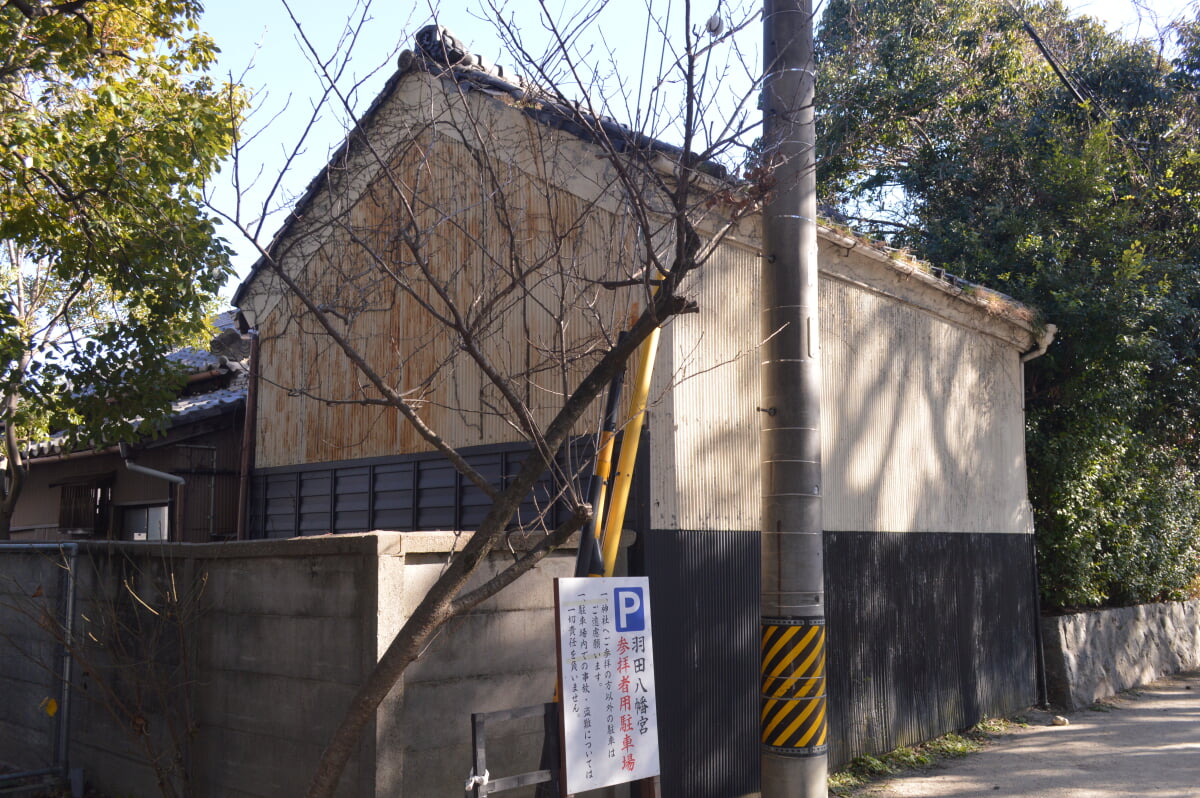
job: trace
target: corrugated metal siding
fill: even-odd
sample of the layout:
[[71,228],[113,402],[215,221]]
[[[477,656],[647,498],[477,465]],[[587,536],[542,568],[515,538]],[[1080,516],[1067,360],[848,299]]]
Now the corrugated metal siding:
[[653,428],[658,445],[668,446],[674,457],[657,457],[665,467],[654,475],[654,495],[669,497],[655,502],[654,526],[661,528],[742,530],[759,527],[758,403],[758,256],[752,250],[726,245],[697,274],[693,287],[701,312],[680,317],[671,321],[670,346],[661,350],[655,372],[675,381],[661,407],[655,410]]
[[[981,719],[1014,713],[1036,702],[1035,588],[1032,567],[1032,538],[1026,535],[826,532],[825,541],[831,765],[838,766],[861,754],[878,754],[968,727]],[[745,794],[757,788],[758,730],[757,710],[759,617],[759,533],[655,531],[638,541],[633,568],[650,576],[656,627],[656,677],[660,693],[664,796],[720,797]]]
[[827,532],[825,538],[831,765],[844,764],[857,755],[881,753],[973,725],[982,718],[1009,715],[1036,702],[1035,589],[1032,566],[1032,537],[1027,535]]
[[950,323],[914,307],[840,281],[822,281],[823,387],[829,397],[823,404],[823,441],[824,511],[827,529],[889,531],[1024,532],[1029,530],[1025,481],[1021,365],[1016,351],[999,340]]
[[[841,259],[864,258],[853,252],[839,256],[822,249],[821,299],[824,514],[826,528],[844,530],[1007,533],[1030,531],[1025,472],[1021,366],[1016,348],[990,335],[968,329],[917,306],[832,276]],[[759,344],[764,336],[758,325],[758,277],[755,253],[727,246],[698,276],[699,314],[673,320],[670,348],[659,370],[682,377],[653,420],[657,441],[674,453],[674,464],[655,474],[656,512],[654,525],[671,528],[756,529],[759,517]]]
[[[444,313],[445,307],[419,269],[428,262],[476,335],[483,353],[544,424],[561,405],[564,387],[574,385],[597,357],[598,346],[622,328],[639,289],[603,290],[596,280],[622,278],[637,262],[631,218],[604,210],[570,193],[547,187],[538,177],[484,155],[447,136],[433,135],[398,154],[390,170],[397,183],[379,178],[324,231],[303,270],[291,264],[316,302],[332,308],[344,319],[342,333],[384,379],[419,402],[424,419],[452,445],[460,447],[517,441],[512,410],[461,349],[451,329],[420,306],[426,302]],[[377,394],[295,299],[285,297],[259,325],[263,341],[261,409],[256,460],[260,468],[428,451],[430,447],[393,410],[342,403]],[[544,144],[522,123],[534,150]],[[420,237],[419,258],[404,242]],[[395,280],[370,261],[378,255]]]
[[650,577],[651,605],[655,620],[655,677],[658,690],[662,795],[666,798],[727,798],[751,794],[759,790],[759,640],[760,546],[757,532],[654,531],[640,538],[638,545],[642,555],[641,570]]

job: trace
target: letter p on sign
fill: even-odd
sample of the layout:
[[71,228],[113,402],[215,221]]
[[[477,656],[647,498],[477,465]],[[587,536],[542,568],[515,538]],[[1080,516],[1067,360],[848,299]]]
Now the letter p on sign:
[[614,589],[614,600],[616,607],[616,628],[618,632],[645,631],[645,618],[643,588],[639,587],[623,587]]

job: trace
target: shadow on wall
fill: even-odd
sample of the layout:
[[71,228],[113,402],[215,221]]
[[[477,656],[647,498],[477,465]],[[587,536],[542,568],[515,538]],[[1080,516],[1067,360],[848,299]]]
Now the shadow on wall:
[[1033,542],[1026,529],[1019,353],[988,336],[946,323],[918,310],[826,280],[824,298],[831,320],[826,332],[826,456],[826,574],[830,636],[831,764],[843,763],[862,753],[879,753],[972,725],[984,717],[1018,710],[1035,701]]
[[[821,281],[822,318],[824,515],[826,528],[846,531],[1028,533],[1020,353],[992,336],[944,320],[923,309],[827,275]],[[667,434],[655,442],[673,440],[673,448],[655,457],[656,466],[668,472],[657,476],[655,527],[690,529],[757,529],[759,521],[759,462],[761,330],[745,321],[756,316],[758,301],[753,253],[732,251],[700,271],[696,294],[702,313],[672,320],[670,331],[677,371],[671,392],[659,384]]]
[[[404,677],[401,711],[381,714],[377,721],[379,795],[458,796],[471,769],[471,714],[543,703],[552,700],[557,679],[553,606],[553,578],[573,576],[574,551],[550,556],[508,588],[446,626]],[[488,733],[487,767],[495,778],[539,769],[544,728],[538,718],[499,725]],[[408,556],[404,575],[405,603],[418,601],[443,567],[442,556]],[[510,563],[511,554],[495,554],[469,584],[478,585]]]
[[[1032,538],[1028,533],[1019,352],[992,336],[953,324],[916,307],[827,276],[821,282],[824,383],[823,436],[832,764],[909,744],[973,724],[984,715],[1016,711],[1036,701]],[[758,435],[759,385],[754,335],[733,322],[754,299],[716,278],[701,291],[716,321],[704,325],[728,334],[693,354],[672,405],[679,504],[673,516],[684,529],[756,529],[758,524]],[[677,338],[701,334],[690,318],[674,321]]]
[[985,334],[953,325],[916,308],[827,278],[822,283],[824,368],[823,438],[827,529],[852,531],[1022,533],[1027,531],[1021,379],[1018,351]]

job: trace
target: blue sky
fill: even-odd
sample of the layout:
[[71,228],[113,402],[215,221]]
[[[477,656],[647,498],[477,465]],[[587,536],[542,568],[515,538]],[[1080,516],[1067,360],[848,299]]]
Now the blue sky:
[[1148,35],[1152,33],[1155,23],[1172,19],[1178,16],[1194,0],[1142,0],[1136,3],[1132,0],[1066,0],[1066,5],[1078,14],[1088,14],[1104,21],[1113,29],[1124,30],[1127,34],[1138,35]]
[[[377,0],[365,17],[360,3],[319,0],[288,0],[300,28],[292,21],[281,0],[209,0],[202,24],[222,49],[220,70],[255,90],[257,109],[246,129],[255,136],[246,148],[238,170],[243,191],[242,214],[247,221],[261,216],[263,199],[288,161],[323,89],[304,39],[325,59],[347,50],[347,16],[351,18],[354,38],[352,55],[341,80],[355,109],[364,109],[394,69],[396,54],[409,45],[412,34],[435,17],[478,53],[493,62],[509,65],[488,16],[515,16],[534,51],[549,45],[532,0],[493,0],[485,11],[488,0],[468,0],[449,13],[439,13],[436,4],[408,5]],[[626,78],[635,75],[645,49],[647,3],[656,5],[656,13],[680,13],[666,0],[611,0],[601,13],[596,35],[580,45],[590,49],[583,61],[604,64],[617,62]],[[324,108],[319,120],[292,161],[271,204],[276,211],[262,222],[258,240],[265,245],[282,220],[281,209],[302,191],[343,137],[348,115],[339,108]],[[1131,35],[1151,35],[1156,19],[1171,19],[1194,0],[1066,0],[1074,12],[1090,14]],[[232,230],[226,233],[238,254],[234,261],[239,275],[229,286],[229,295],[257,257],[255,248]],[[228,163],[214,186],[214,205],[232,213],[237,193],[232,187],[233,165]],[[725,11],[742,0],[696,0],[694,14],[705,18],[720,7]],[[760,32],[749,29],[741,40],[756,59]]]
[[[341,84],[356,87],[350,99],[357,110],[364,110],[393,71],[398,51],[411,46],[411,36],[433,19],[447,26],[476,53],[493,62],[511,67],[513,61],[504,57],[499,36],[487,18],[499,15],[516,19],[527,47],[536,54],[552,46],[552,41],[539,21],[538,6],[531,0],[469,0],[456,4],[454,13],[440,14],[433,5],[408,6],[377,0],[364,20],[362,3],[330,3],[325,0],[288,0],[299,30],[280,0],[252,2],[210,1],[202,25],[222,50],[221,71],[255,90],[258,109],[245,129],[254,135],[237,170],[241,179],[243,218],[261,217],[262,197],[288,159],[297,138],[312,115],[314,98],[323,90],[307,45],[326,58],[347,50],[347,16],[357,37]],[[610,78],[613,63],[619,63],[622,77],[637,75],[645,41],[654,41],[653,31],[646,31],[646,6],[650,2],[659,16],[680,14],[678,2],[667,0],[584,0],[571,3],[571,11],[556,11],[567,29],[580,9],[601,8],[593,37],[580,42],[582,62],[609,66],[610,74],[599,76],[602,82]],[[335,103],[321,111],[321,118],[291,166],[271,207],[279,208],[301,193],[343,138],[349,116]],[[694,0],[700,26],[720,6],[727,15],[737,6],[758,9],[757,0]],[[214,188],[214,206],[231,213],[237,193],[230,185],[235,165],[228,163]],[[231,230],[226,232],[238,253],[234,264],[242,276],[257,257],[255,248]],[[744,32],[750,59],[757,72],[760,29]],[[277,211],[263,223],[259,243],[266,244],[284,216]],[[625,122],[631,117],[620,107],[610,113]],[[558,10],[565,4],[546,3]]]

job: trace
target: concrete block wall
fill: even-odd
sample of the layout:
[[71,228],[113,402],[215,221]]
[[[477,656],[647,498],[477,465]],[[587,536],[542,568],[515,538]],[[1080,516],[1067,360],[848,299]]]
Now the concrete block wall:
[[[207,581],[197,632],[196,660],[198,677],[194,694],[198,725],[192,756],[199,794],[237,797],[302,795],[327,739],[362,678],[375,661],[378,538],[368,536],[184,547]],[[347,769],[339,792],[344,796],[374,795],[374,739],[367,735]]]
[[[260,798],[302,794],[321,751],[359,683],[439,573],[450,551],[465,541],[451,533],[372,533],[225,544],[87,544],[80,546],[79,607],[100,639],[104,637],[103,620],[122,599],[125,581],[151,606],[164,588],[200,596],[182,647],[165,645],[155,655],[172,667],[187,668],[179,701],[189,701],[195,726],[182,745],[196,795]],[[470,770],[470,713],[548,702],[555,682],[552,578],[572,573],[573,552],[552,556],[497,596],[443,630],[380,709],[341,782],[340,795],[423,798],[460,795]],[[143,752],[170,745],[171,723],[148,702],[146,735],[132,735],[97,702],[79,701],[71,726],[71,761],[91,782],[112,794],[157,795]],[[29,668],[4,645],[0,689],[5,696],[29,693],[28,700],[0,702],[0,760],[24,769],[47,766],[51,750],[45,715],[34,711],[47,689]],[[489,769],[496,776],[536,769],[541,748],[541,724],[525,721],[489,738]],[[0,590],[31,594],[42,579],[30,565],[31,555],[0,551]],[[38,641],[41,632],[0,607],[0,636]],[[474,584],[513,561],[508,551],[494,556]],[[97,694],[97,685],[77,675],[77,693]]]
[[[461,796],[463,783],[470,774],[470,714],[544,703],[553,699],[556,677],[553,608],[553,578],[573,576],[574,551],[550,557],[517,583],[448,626],[431,645],[426,655],[409,669],[405,684],[404,709],[394,733],[406,754],[406,766],[399,794],[406,796]],[[543,737],[541,723],[529,721],[506,725],[500,734],[489,729],[488,769],[495,778],[538,769]],[[409,556],[405,574],[405,605],[414,604],[441,571],[440,555]],[[494,559],[471,582],[476,586],[511,561],[511,554]],[[442,723],[430,724],[430,718],[442,718]]]
[[60,664],[60,647],[44,632],[39,623],[43,612],[57,618],[63,599],[60,560],[57,552],[36,549],[0,552],[0,764],[19,770],[39,770],[53,765],[56,720],[43,710],[42,703],[47,698],[59,699],[60,693],[56,671]]
[[[158,776],[146,763],[157,757],[165,766],[162,776],[169,783],[179,784],[171,771],[176,746],[173,741],[187,739],[187,719],[189,671],[193,641],[178,633],[189,626],[188,618],[194,616],[195,605],[188,587],[193,581],[187,561],[173,562],[160,547],[130,549],[136,556],[127,556],[122,546],[80,546],[75,566],[76,587],[73,638],[73,694],[68,753],[72,767],[86,767],[88,780],[96,784],[120,784],[124,795],[158,795]],[[174,591],[182,600],[169,606],[163,597]]]
[[1153,681],[1165,675],[1200,668],[1200,600],[1095,611],[1042,619],[1049,698],[1052,704],[1067,709],[1088,707],[1098,700]]

